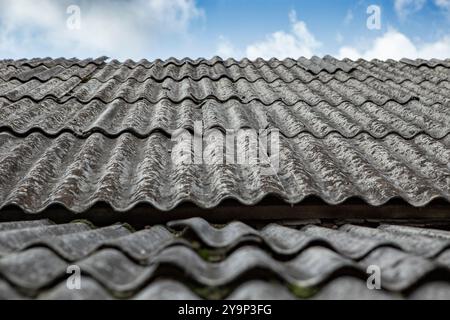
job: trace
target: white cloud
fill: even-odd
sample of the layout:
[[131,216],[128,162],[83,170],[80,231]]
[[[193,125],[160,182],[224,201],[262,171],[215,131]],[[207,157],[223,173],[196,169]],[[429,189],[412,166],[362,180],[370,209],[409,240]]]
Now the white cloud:
[[376,38],[369,48],[365,50],[359,50],[353,47],[342,47],[339,51],[339,57],[342,58],[346,57],[353,59],[363,58],[366,59],[373,59],[375,58],[383,60],[387,59],[416,58],[422,58],[426,59],[435,58],[446,58],[450,57],[450,35],[442,38],[435,42],[416,44],[405,35],[393,29],[391,29],[380,37]]
[[[417,12],[421,10],[426,5],[427,0],[395,0],[394,3],[395,10],[397,14],[401,19],[405,19],[409,15]],[[433,0],[432,2],[439,8],[450,14],[450,0]]]
[[435,5],[444,10],[449,16],[450,18],[450,0],[435,0]]
[[440,7],[446,8],[450,7],[450,0],[435,0],[436,5]]
[[309,57],[313,55],[315,50],[321,45],[309,31],[306,25],[303,21],[298,21],[296,15],[296,11],[291,11],[289,15],[291,26],[290,32],[278,31],[266,36],[266,39],[262,41],[253,43],[247,47],[245,51],[248,58],[253,59],[258,57],[267,58],[276,57],[281,59],[288,57],[297,57],[302,56]]
[[228,39],[223,36],[220,36],[219,39],[218,45],[216,50],[216,54],[221,57],[225,59],[228,58],[236,57],[240,57],[241,55],[238,50]]
[[[0,0],[0,57],[27,57],[31,53],[42,52],[43,55],[59,55],[84,57],[89,56],[108,55],[121,58],[133,57],[138,58],[149,55],[158,43],[158,39],[170,39],[174,41],[177,36],[186,35],[191,22],[203,16],[203,11],[196,6],[195,0],[130,0],[125,3],[118,0],[105,0],[96,2],[83,0],[77,2],[68,0],[60,1],[42,0],[38,1],[16,0]],[[65,25],[69,15],[65,12],[70,4],[77,4],[81,10],[81,30],[71,30]]]
[[404,19],[405,18],[409,15],[421,10],[425,4],[427,0],[394,0],[394,5],[396,12],[400,18]]

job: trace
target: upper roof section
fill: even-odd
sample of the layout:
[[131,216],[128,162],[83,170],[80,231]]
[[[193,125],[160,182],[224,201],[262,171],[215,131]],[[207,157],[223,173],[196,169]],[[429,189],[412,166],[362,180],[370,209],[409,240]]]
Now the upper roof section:
[[[423,217],[426,206],[435,216],[448,215],[448,206],[437,210],[443,200],[450,201],[450,60],[353,61],[348,59],[340,60],[327,56],[323,58],[277,60],[189,59],[160,61],[108,61],[105,57],[83,60],[57,58],[0,61],[0,210],[5,211],[18,209],[35,214],[62,208],[81,214],[106,204],[117,212],[140,212],[139,208],[153,207],[160,211],[172,211],[187,204],[178,212],[189,215],[216,210],[229,218],[242,218],[241,205],[258,205],[267,200],[271,205],[271,210],[261,209],[257,217],[279,218],[310,214],[316,218],[313,198],[319,198],[333,207],[346,207],[352,201],[363,201],[373,207],[387,210],[389,216],[404,214],[409,217],[411,212],[402,208],[400,213],[391,208],[400,199],[420,209],[414,212]],[[309,203],[311,210],[289,210],[289,205]],[[271,211],[277,204],[270,197],[284,200],[278,216]],[[276,141],[267,148],[255,136],[255,129],[266,140]],[[244,135],[227,134],[237,128]]]
[[447,108],[450,103],[450,60],[410,60],[392,61],[340,60],[327,56],[323,58],[272,60],[223,60],[217,57],[210,60],[175,59],[148,61],[107,61],[106,57],[82,60],[58,58],[7,60],[0,60],[0,128],[19,136],[37,130],[51,137],[64,131],[85,138],[96,131],[112,137],[128,131],[139,137],[147,137],[154,131],[163,131],[169,134],[180,128],[191,129],[194,121],[201,120],[204,128],[234,129],[243,128],[278,128],[285,137],[293,137],[306,132],[320,139],[334,132],[348,138],[364,133],[379,138],[395,133],[409,140],[423,133],[440,140],[450,132],[450,113]]

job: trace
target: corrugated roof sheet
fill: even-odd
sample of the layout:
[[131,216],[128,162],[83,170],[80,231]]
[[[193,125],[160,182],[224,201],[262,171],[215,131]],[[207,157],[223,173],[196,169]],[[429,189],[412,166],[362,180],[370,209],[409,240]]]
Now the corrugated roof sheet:
[[123,133],[128,132],[139,137],[147,137],[156,131],[162,131],[168,134],[172,134],[179,129],[193,130],[195,121],[200,121],[204,129],[218,128],[223,131],[227,129],[278,129],[285,137],[294,137],[302,133],[309,133],[318,138],[322,138],[332,133],[338,133],[347,138],[352,138],[362,133],[367,133],[376,138],[383,138],[393,132],[409,140],[422,133],[437,139],[447,136],[450,130],[450,111],[443,105],[439,104],[429,107],[418,101],[412,101],[402,104],[392,101],[381,106],[371,102],[358,106],[345,102],[334,107],[325,101],[313,106],[301,101],[290,107],[279,101],[267,106],[259,102],[242,103],[234,98],[222,103],[210,98],[200,102],[188,99],[176,104],[165,98],[155,103],[144,100],[128,103],[122,99],[117,99],[109,103],[94,100],[88,103],[82,103],[73,98],[63,103],[47,98],[39,102],[26,98],[11,103],[6,99],[0,97],[0,129],[21,135],[25,135],[35,131],[39,131],[49,136],[56,136],[64,132],[69,132],[84,139],[94,132],[99,132],[113,138]]
[[142,99],[155,103],[162,99],[167,98],[174,102],[180,102],[188,98],[199,100],[211,98],[222,102],[234,98],[244,103],[257,101],[267,105],[279,101],[290,105],[303,101],[313,106],[324,101],[335,106],[346,101],[357,106],[369,101],[378,104],[383,104],[389,101],[404,103],[411,100],[419,100],[427,105],[449,103],[448,95],[450,84],[448,80],[449,72],[448,62],[443,61],[433,67],[421,64],[418,68],[406,63],[391,61],[343,61],[322,59],[318,62],[313,60],[290,60],[281,61],[274,60],[241,61],[201,60],[197,63],[153,62],[143,61],[136,63],[126,62],[122,64],[114,62],[100,64],[99,60],[84,63],[76,62],[31,63],[27,62],[4,64],[1,78],[0,93],[14,102],[26,96],[36,101],[49,97],[66,100],[71,96],[85,103],[97,98],[106,103],[120,97],[130,103]]
[[[441,198],[438,217],[445,216],[450,196],[450,60],[340,60],[328,56],[281,60],[185,59],[108,61],[106,57],[85,60],[59,58],[0,60],[0,219],[14,218],[0,224],[0,298],[6,298],[185,299],[214,298],[243,299],[311,298],[316,299],[450,299],[450,235],[449,231],[384,222],[333,224],[323,222],[257,225],[234,221],[218,228],[199,218],[156,225],[137,231],[122,223],[98,228],[85,222],[56,224],[48,220],[20,221],[16,208],[25,213],[20,219],[38,213],[43,216],[58,204],[83,216],[97,203],[108,206],[94,218],[121,213],[124,218],[139,210],[150,216],[150,207],[165,211],[178,208],[184,202],[194,203],[188,216],[193,216],[199,208],[215,208],[230,198],[240,201],[241,213],[225,205],[222,213],[234,210],[234,216],[245,220],[244,209],[255,210],[252,219],[280,219],[269,205],[265,212],[246,207],[274,195],[292,206],[314,196],[333,206],[355,198],[365,201],[356,216],[369,207],[382,206],[391,200],[402,199],[402,206],[386,211],[394,217],[411,215],[409,204],[429,213],[430,201]],[[278,160],[279,169],[268,175],[262,173],[262,166],[232,162],[223,153],[225,132],[239,129],[244,134],[252,130],[280,131],[280,152],[267,156]],[[82,290],[69,290],[66,285],[66,268],[74,263],[82,268]],[[366,268],[372,264],[382,269],[382,290],[368,290]],[[185,160],[197,158],[192,141],[199,123],[204,133],[200,164],[188,164]],[[232,140],[236,150],[247,151],[253,146],[246,140]],[[294,218],[316,217],[293,206]],[[60,207],[56,207],[58,221],[70,221]],[[170,139],[181,130],[183,139]],[[210,218],[216,218],[210,211],[201,211]],[[163,219],[174,219],[174,210]]]
[[149,203],[162,210],[169,210],[186,201],[193,202],[204,208],[216,207],[223,199],[234,198],[247,205],[255,204],[269,194],[278,195],[289,203],[299,203],[307,196],[314,195],[331,204],[338,204],[351,197],[358,197],[375,206],[381,205],[393,198],[401,198],[415,206],[422,206],[436,198],[450,200],[450,136],[438,141],[426,135],[420,135],[412,140],[406,140],[396,135],[390,135],[382,139],[376,139],[366,134],[349,139],[335,133],[320,139],[304,132],[294,138],[280,138],[280,151],[279,170],[272,175],[261,174],[261,166],[255,165],[226,164],[226,154],[222,151],[224,136],[216,130],[205,136],[202,164],[194,164],[193,144],[187,147],[192,164],[186,161],[185,156],[179,159],[177,155],[192,138],[192,134],[186,133],[185,138],[175,141],[160,133],[155,133],[144,139],[140,139],[129,133],[125,133],[116,138],[108,138],[96,132],[85,139],[80,139],[67,132],[53,139],[39,133],[33,133],[24,137],[17,137],[7,133],[0,134],[0,207],[13,204],[29,212],[39,212],[52,204],[58,203],[75,212],[83,212],[98,201],[106,202],[118,211],[125,211],[140,203]]
[[[337,228],[326,227],[320,224],[295,227],[273,224],[255,228],[241,222],[234,222],[218,228],[198,218],[169,223],[169,228],[159,224],[136,232],[121,224],[100,228],[81,222],[56,225],[47,220],[0,223],[0,297],[5,298],[91,298],[102,299],[119,298],[146,299],[169,298],[175,299],[220,298],[240,299],[244,298],[275,299],[312,298],[316,299],[335,298],[391,298],[450,298],[449,265],[450,232],[446,231],[396,225],[382,225],[371,227],[345,224]],[[366,284],[366,267],[375,264],[382,269],[382,291],[368,290]],[[78,265],[82,271],[82,290],[69,290],[66,285],[66,270],[69,265]]]
[[[394,198],[400,198],[415,206],[424,206],[435,198],[450,200],[449,134],[450,124],[450,66],[448,60],[357,61],[326,58],[276,60],[190,59],[160,61],[108,61],[104,58],[82,60],[58,58],[0,61],[0,132],[0,207],[15,205],[28,212],[40,212],[50,205],[58,203],[75,212],[82,212],[101,200],[121,212],[141,203],[149,203],[161,210],[169,210],[186,201],[208,208],[218,206],[223,199],[234,198],[247,205],[255,204],[267,195],[275,194],[289,203],[298,203],[311,194],[336,205],[352,197],[362,198],[371,205],[379,206]],[[223,133],[231,129],[278,129],[281,134],[280,171],[271,176],[262,176],[256,167],[225,163],[215,128]],[[211,160],[206,164],[186,166],[170,156],[177,146],[168,137],[180,129],[193,130],[199,120],[203,130],[216,133],[205,138],[203,156]]]

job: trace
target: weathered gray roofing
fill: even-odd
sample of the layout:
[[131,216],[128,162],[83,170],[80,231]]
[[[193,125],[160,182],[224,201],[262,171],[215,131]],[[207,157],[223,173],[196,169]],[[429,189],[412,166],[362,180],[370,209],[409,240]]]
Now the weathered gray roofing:
[[444,104],[436,104],[431,108],[416,100],[402,104],[395,101],[390,101],[381,106],[369,101],[358,107],[347,101],[333,107],[329,102],[321,102],[314,107],[303,101],[289,107],[280,101],[267,106],[259,102],[241,103],[235,98],[222,103],[210,98],[198,103],[188,98],[176,104],[165,98],[155,103],[144,100],[128,103],[121,99],[116,99],[110,103],[94,100],[87,103],[82,103],[73,98],[63,103],[47,98],[38,102],[25,98],[15,102],[0,97],[0,129],[22,135],[37,131],[42,132],[49,136],[56,136],[64,132],[69,132],[83,139],[96,132],[102,133],[109,137],[116,137],[123,133],[128,132],[139,137],[147,137],[158,130],[170,134],[179,129],[193,130],[195,121],[201,121],[205,129],[217,128],[221,130],[250,128],[255,129],[278,129],[285,137],[294,137],[302,133],[309,133],[318,138],[322,138],[332,133],[338,133],[347,138],[352,138],[365,132],[377,139],[395,133],[409,140],[422,133],[438,139],[447,136],[450,130],[450,113]]
[[404,103],[414,100],[419,100],[429,106],[437,103],[444,104],[449,102],[448,63],[436,67],[415,67],[399,62],[364,62],[355,62],[344,71],[336,67],[331,71],[324,67],[317,67],[318,74],[314,74],[308,68],[295,64],[288,69],[281,61],[279,67],[274,67],[267,63],[256,69],[253,64],[236,68],[235,72],[221,63],[195,66],[187,64],[162,66],[152,65],[148,69],[142,66],[139,74],[139,65],[133,69],[123,65],[117,69],[111,64],[98,65],[92,62],[83,67],[76,65],[69,68],[58,65],[49,69],[44,65],[29,69],[20,64],[14,72],[15,66],[5,65],[0,90],[0,94],[12,102],[27,97],[37,102],[47,97],[57,98],[63,101],[73,97],[81,102],[88,102],[95,99],[107,103],[119,98],[131,103],[144,99],[154,104],[165,97],[176,104],[186,99],[201,100],[209,98],[222,102],[232,99],[236,99],[243,103],[257,101],[267,105],[280,101],[290,105],[303,101],[313,106],[321,102],[327,102],[335,106],[347,101],[357,106],[369,101],[381,105],[389,101]]
[[[449,275],[450,233],[446,231],[396,225],[381,225],[374,227],[347,224],[332,227],[321,224],[294,227],[272,224],[255,228],[241,222],[234,222],[218,228],[199,218],[171,222],[168,226],[158,225],[135,231],[121,224],[100,228],[81,222],[56,225],[47,220],[0,224],[0,298],[134,298],[173,298],[188,299],[204,297],[231,298],[264,298],[268,299],[305,297],[318,299],[331,298],[450,298]],[[366,288],[366,268],[374,264],[381,268],[382,291],[372,291]],[[69,290],[66,286],[66,270],[69,265],[78,265],[82,272],[82,290]]]
[[[7,60],[0,61],[0,170],[0,207],[15,205],[27,212],[39,212],[53,204],[61,204],[71,211],[81,212],[102,201],[119,211],[128,210],[141,203],[150,204],[161,210],[170,210],[182,202],[192,202],[204,208],[216,207],[223,199],[234,198],[247,205],[255,204],[268,195],[275,194],[289,203],[296,203],[313,194],[331,204],[338,204],[354,196],[378,207],[393,198],[400,198],[415,206],[424,206],[434,199],[450,199],[449,133],[450,129],[450,60],[353,61],[348,59],[340,60],[327,56],[323,58],[272,60],[198,59],[110,62],[103,58],[82,60],[58,58]],[[229,164],[184,166],[169,158],[174,146],[168,136],[181,128],[193,131],[195,121],[201,121],[204,130],[253,129],[279,129],[281,134],[280,169],[277,175],[262,177],[255,168]],[[221,160],[216,151],[216,139],[204,142],[214,164]]]
[[[368,222],[336,224],[326,222],[252,225],[227,219],[284,219],[279,210],[295,212],[290,218],[316,217],[307,210],[292,206],[314,196],[321,199],[320,207],[352,212],[352,218],[371,216],[369,208],[386,208],[385,216],[396,218],[405,216],[425,219],[437,208],[429,202],[439,202],[439,217],[448,218],[450,195],[450,60],[338,60],[327,56],[323,58],[272,60],[175,59],[148,61],[109,61],[104,57],[86,60],[58,58],[0,60],[0,221],[10,221],[0,223],[0,298],[194,299],[198,298],[259,299],[293,298],[336,299],[395,299],[450,298],[450,232],[426,227],[410,227],[390,222]],[[221,141],[229,129],[280,131],[279,172],[263,176],[259,166],[232,164],[225,162]],[[15,221],[36,214],[70,222],[74,214],[94,213],[96,219],[104,216],[126,218],[138,211],[148,218],[159,210],[170,212],[155,216],[166,221],[173,219],[176,210],[185,202],[194,203],[179,216],[198,216],[198,208],[223,208],[226,225],[218,228],[199,218],[160,224],[136,231],[126,225],[118,224],[97,228],[85,222],[54,223],[49,220]],[[171,157],[184,141],[171,141],[170,136],[182,128],[189,141],[193,138],[197,120],[204,130],[203,153],[206,163],[190,165]],[[79,265],[83,274],[82,290],[67,290],[67,265]],[[368,290],[366,268],[372,264],[382,269],[382,290]],[[250,207],[273,195],[283,200],[276,213],[271,206]],[[355,197],[366,203],[357,209],[344,206]],[[239,210],[224,203],[226,199],[237,199]],[[215,212],[204,210],[201,214],[214,220],[218,217]],[[385,204],[399,200],[401,205],[394,208]],[[63,215],[61,206],[71,212],[70,216]],[[90,210],[99,205],[100,212]]]
[[174,209],[180,202],[190,201],[204,208],[211,208],[220,204],[223,199],[234,198],[247,205],[257,204],[267,194],[276,194],[289,203],[299,203],[307,196],[314,195],[331,204],[338,204],[351,197],[360,197],[370,204],[378,206],[393,198],[401,198],[415,206],[422,206],[436,198],[450,199],[450,136],[439,141],[423,134],[407,140],[397,135],[389,135],[378,140],[365,133],[349,139],[335,133],[320,139],[304,132],[293,138],[281,137],[279,169],[274,175],[262,176],[258,166],[231,164],[226,164],[226,153],[217,151],[223,147],[216,135],[206,135],[204,153],[209,162],[202,164],[188,164],[174,160],[172,155],[186,140],[173,141],[161,133],[154,133],[143,140],[125,132],[117,138],[109,138],[99,133],[92,134],[86,139],[77,138],[68,132],[53,138],[36,132],[21,138],[8,133],[0,133],[0,207],[13,204],[28,212],[40,212],[50,205],[58,203],[75,212],[83,212],[99,201],[105,202],[118,211],[126,211],[141,203],[150,204],[162,210]]

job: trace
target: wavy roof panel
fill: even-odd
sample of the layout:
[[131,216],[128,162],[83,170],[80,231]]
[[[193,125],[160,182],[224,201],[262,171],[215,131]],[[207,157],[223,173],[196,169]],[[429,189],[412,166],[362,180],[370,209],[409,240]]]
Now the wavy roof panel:
[[[172,222],[168,226],[156,225],[137,231],[121,224],[97,228],[82,222],[55,224],[48,220],[0,223],[0,297],[20,299],[28,298],[49,299],[177,299],[223,298],[234,299],[297,299],[301,298],[318,299],[427,299],[448,298],[450,291],[448,283],[450,232],[427,228],[384,224],[371,227],[347,224],[324,227],[320,222],[303,226],[287,226],[272,224],[256,228],[241,222],[233,222],[218,229],[200,218]],[[75,263],[83,272],[81,290],[68,290],[64,276],[67,268]],[[366,268],[372,264],[382,268],[382,290],[368,290],[366,284]]]
[[[434,199],[450,199],[449,142],[450,65],[448,60],[354,61],[348,59],[340,60],[327,56],[323,58],[272,60],[192,59],[118,62],[104,57],[84,60],[58,58],[0,60],[0,185],[0,206],[16,205],[28,212],[38,213],[53,204],[61,204],[71,211],[82,212],[99,202],[105,202],[118,211],[126,211],[139,204],[149,204],[161,210],[171,210],[183,202],[192,202],[203,208],[213,208],[229,197],[250,206],[271,195],[276,195],[291,205],[315,195],[330,204],[340,204],[347,199],[357,197],[376,207],[398,197],[415,206],[424,206]],[[258,167],[225,163],[221,157],[219,141],[227,130],[277,130],[281,133],[280,172],[267,176],[262,175]],[[212,160],[212,164],[184,165],[172,157],[175,145],[169,137],[184,128],[191,136],[197,123],[205,131],[220,132],[204,140],[204,155]]]
[[450,109],[441,104],[429,106],[415,100],[402,104],[392,101],[380,106],[372,102],[367,102],[359,106],[346,102],[334,106],[324,101],[312,106],[302,101],[290,106],[278,102],[268,105],[255,101],[246,104],[234,99],[221,103],[212,98],[199,102],[188,99],[175,103],[166,98],[154,103],[144,100],[128,103],[120,98],[106,104],[98,99],[85,104],[73,98],[63,103],[47,98],[39,103],[27,98],[12,102],[0,97],[0,128],[18,135],[24,135],[37,131],[49,136],[56,136],[66,131],[80,137],[88,137],[91,133],[100,132],[109,137],[116,137],[123,133],[128,132],[140,137],[147,137],[156,131],[162,131],[170,135],[180,129],[193,130],[196,123],[204,129],[218,128],[223,131],[249,128],[257,130],[262,129],[278,129],[285,137],[294,137],[301,133],[309,133],[320,139],[332,133],[338,133],[347,138],[352,138],[365,132],[377,139],[395,133],[409,140],[422,133],[437,139],[447,136],[450,131]]
[[[265,196],[275,194],[289,203],[297,203],[312,195],[317,196],[330,204],[338,204],[352,197],[358,197],[375,206],[381,205],[393,198],[400,198],[415,206],[423,206],[436,198],[450,200],[450,135],[440,141],[425,135],[419,135],[410,141],[394,134],[378,140],[365,133],[349,139],[334,132],[323,138],[317,138],[308,133],[302,133],[294,138],[279,137],[279,158],[271,158],[271,164],[278,166],[277,170],[263,173],[266,164],[263,157],[253,164],[238,161],[237,154],[241,152],[248,154],[253,146],[251,140],[237,140],[238,136],[233,138],[234,149],[226,149],[226,136],[220,130],[210,130],[204,134],[203,148],[200,152],[196,151],[192,133],[186,131],[175,140],[160,133],[154,133],[143,140],[127,132],[116,138],[108,138],[97,132],[82,140],[69,133],[64,133],[55,138],[48,137],[40,133],[33,133],[22,138],[6,133],[0,134],[0,207],[14,204],[29,212],[39,212],[52,204],[61,204],[74,212],[82,212],[98,202],[106,202],[118,211],[125,211],[140,203],[148,203],[162,210],[171,210],[182,202],[192,202],[204,208],[211,208],[218,205],[225,199],[232,198],[248,205],[256,204]],[[227,158],[226,150],[232,150],[233,161]],[[244,138],[247,131],[241,131]],[[195,162],[196,157],[202,160]]]

